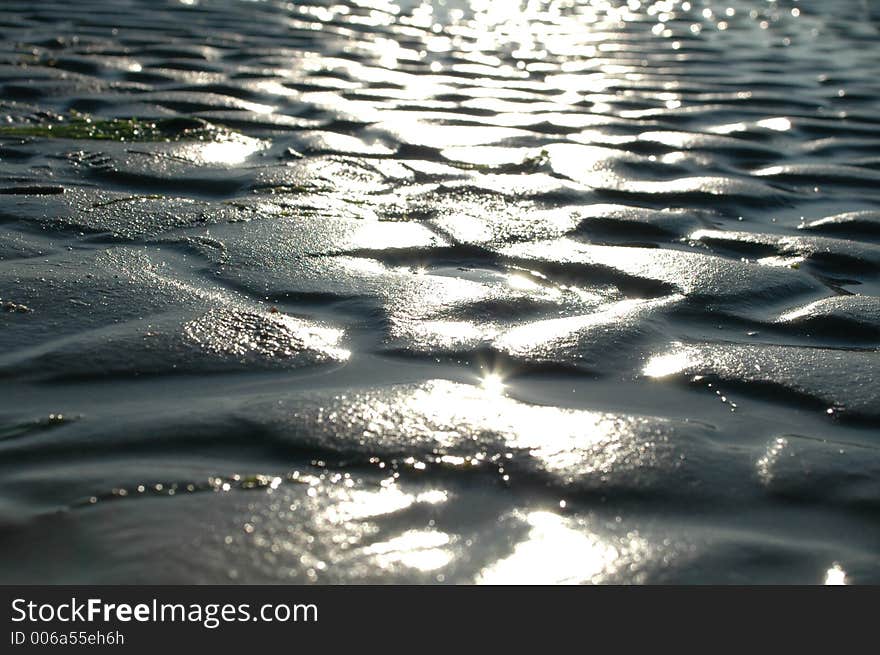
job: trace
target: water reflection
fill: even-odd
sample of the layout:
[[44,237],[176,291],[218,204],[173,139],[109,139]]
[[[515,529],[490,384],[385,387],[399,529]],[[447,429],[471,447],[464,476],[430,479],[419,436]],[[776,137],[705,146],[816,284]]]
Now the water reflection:
[[181,154],[195,163],[206,164],[234,165],[240,164],[257,152],[266,147],[264,143],[256,139],[243,137],[196,145],[186,148]]
[[502,395],[506,387],[502,376],[496,372],[487,372],[482,377],[480,386],[489,393],[495,395]]
[[[479,574],[477,581],[482,584],[572,584],[590,582],[598,584],[617,570],[621,553],[614,545],[603,540],[583,527],[573,528],[566,519],[555,514],[543,511],[536,511],[527,515],[525,519],[530,528],[527,539],[517,544],[511,555],[489,566]],[[635,538],[629,547],[639,549],[643,544]]]
[[453,558],[452,552],[446,548],[452,540],[449,534],[434,530],[410,530],[399,536],[383,542],[375,543],[364,549],[363,553],[375,557],[376,562],[381,568],[392,569],[401,565],[421,571],[431,571],[442,568],[448,564]]
[[[735,238],[718,248],[722,234],[782,234],[819,189],[792,179],[791,159],[827,160],[862,172],[846,193],[828,194],[809,216],[877,205],[860,185],[876,164],[862,140],[877,134],[869,106],[872,76],[825,61],[787,60],[782,40],[764,52],[751,28],[780,33],[797,13],[774,20],[777,2],[714,7],[675,1],[358,1],[349,4],[248,6],[255,25],[222,24],[230,3],[210,3],[172,46],[156,48],[156,34],[94,34],[76,57],[121,53],[141,59],[100,80],[104,69],[35,43],[34,84],[17,94],[77,107],[99,88],[102,115],[145,110],[157,116],[190,115],[256,136],[139,145],[210,169],[194,182],[143,169],[133,176],[94,140],[52,156],[53,139],[17,144],[24,154],[4,163],[20,182],[41,177],[40,162],[50,162],[60,187],[58,210],[37,218],[27,193],[17,198],[15,237],[4,244],[9,293],[34,296],[41,358],[3,369],[10,379],[75,359],[101,363],[138,356],[139,334],[110,350],[62,353],[80,332],[94,342],[124,331],[133,315],[151,321],[176,307],[161,290],[175,287],[141,274],[129,288],[109,277],[95,286],[66,259],[56,258],[46,293],[40,298],[41,233],[63,222],[111,259],[142,248],[161,254],[170,280],[191,280],[194,288],[227,290],[184,319],[182,348],[150,351],[154,358],[188,356],[199,376],[234,363],[253,373],[246,383],[225,375],[194,385],[198,404],[218,413],[196,426],[237,451],[265,447],[273,457],[302,459],[313,479],[270,477],[264,508],[252,492],[228,537],[271,570],[307,571],[308,580],[334,566],[355,580],[372,572],[457,570],[477,532],[491,546],[467,574],[492,583],[633,580],[626,568],[649,546],[637,534],[611,539],[596,522],[574,518],[603,503],[636,504],[640,511],[687,515],[694,504],[715,513],[720,533],[729,526],[730,497],[755,499],[756,509],[857,515],[874,465],[837,477],[816,464],[823,488],[778,503],[792,449],[774,428],[792,416],[812,430],[808,411],[787,411],[807,396],[842,421],[862,397],[861,421],[876,419],[871,346],[857,352],[820,339],[842,326],[873,335],[873,313],[839,310],[825,326],[803,302],[872,289],[876,280],[861,280],[869,248],[876,217],[840,226],[821,257],[762,256],[766,242]],[[767,390],[755,409],[775,425],[727,423],[669,380],[685,372],[722,378],[724,385]],[[155,194],[155,216],[128,216],[127,192]],[[137,237],[102,238],[110,222],[141,223]],[[308,375],[261,375],[256,368],[301,365]],[[33,16],[7,21],[12,34],[45,14],[35,8]],[[245,407],[255,393],[272,402],[265,413]],[[711,441],[693,428],[711,418],[718,438]],[[824,574],[828,583],[848,580],[836,563]],[[685,427],[650,414],[689,416]],[[474,361],[502,361],[474,376]],[[226,480],[220,488],[229,497],[245,490]],[[26,438],[8,446],[31,459]],[[95,416],[116,416],[91,398]],[[757,435],[751,443],[721,437],[742,433]],[[852,121],[828,119],[854,109]],[[211,48],[182,42],[196,35]],[[515,401],[525,393],[544,406]],[[183,432],[163,423],[159,435]],[[197,204],[198,220],[181,214]],[[67,251],[85,257],[79,241]],[[514,515],[509,531],[498,519]]]
[[651,357],[643,368],[642,372],[645,376],[655,378],[662,378],[677,374],[689,368],[694,363],[690,349],[679,349],[670,353],[658,355]]
[[[657,431],[658,426],[647,420],[620,417],[612,414],[530,405],[513,400],[505,395],[506,386],[500,371],[487,371],[478,386],[474,386],[435,381],[387,398],[371,398],[368,403],[357,403],[350,411],[364,419],[365,448],[399,442],[410,444],[409,451],[421,451],[426,459],[453,463],[457,461],[466,466],[492,459],[514,458],[521,469],[542,471],[551,474],[563,484],[578,480],[585,484],[594,476],[606,481],[616,474],[624,476],[635,470],[647,471],[663,465],[662,434]],[[509,480],[506,470],[502,476]]]
[[376,491],[361,490],[357,489],[349,492],[342,492],[338,502],[327,509],[324,518],[333,523],[344,523],[348,521],[367,519],[373,517],[389,514],[403,510],[411,506],[415,503],[424,502],[432,504],[444,502],[447,495],[441,491],[416,494],[406,493],[393,483],[388,483]]
[[826,571],[824,583],[826,585],[843,585],[847,584],[847,580],[846,573],[839,563],[834,563],[834,565]]

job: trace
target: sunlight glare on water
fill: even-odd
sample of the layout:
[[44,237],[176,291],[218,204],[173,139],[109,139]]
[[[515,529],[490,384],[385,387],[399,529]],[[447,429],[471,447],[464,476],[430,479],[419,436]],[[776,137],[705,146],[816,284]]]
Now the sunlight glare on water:
[[662,0],[203,0],[174,2],[4,3],[0,80],[0,372],[8,400],[0,415],[0,527],[0,568],[9,582],[275,582],[538,583],[723,582],[860,583],[880,580],[877,525],[869,519],[878,482],[880,298],[880,175],[877,162],[880,49],[877,9],[862,1]]

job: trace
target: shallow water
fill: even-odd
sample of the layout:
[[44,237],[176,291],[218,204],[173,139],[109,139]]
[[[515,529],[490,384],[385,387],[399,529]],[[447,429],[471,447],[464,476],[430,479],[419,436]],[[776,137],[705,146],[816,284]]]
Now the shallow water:
[[4,582],[432,582],[765,583],[880,582],[880,391],[877,347],[880,340],[880,17],[868,2],[528,2],[335,0],[331,3],[98,1],[3,3],[0,12],[0,354],[0,579]]

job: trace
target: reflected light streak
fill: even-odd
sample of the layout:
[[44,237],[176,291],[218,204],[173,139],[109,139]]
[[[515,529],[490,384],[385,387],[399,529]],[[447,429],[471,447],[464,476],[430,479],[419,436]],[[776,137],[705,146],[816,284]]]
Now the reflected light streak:
[[783,117],[779,117],[775,118],[771,118],[757,121],[755,125],[775,131],[789,131],[792,127],[791,121],[787,118]]
[[661,306],[675,300],[674,296],[648,300],[638,299],[623,300],[611,303],[601,310],[590,314],[542,320],[518,326],[510,329],[496,342],[498,346],[516,353],[528,352],[541,345],[568,340],[575,344],[581,331],[592,329],[633,319],[634,314],[645,309]]
[[356,520],[391,514],[406,509],[415,503],[433,505],[445,503],[448,499],[447,491],[440,490],[430,490],[415,494],[402,492],[396,485],[390,484],[377,491],[353,491],[347,500],[338,504],[336,508],[337,517],[342,520]]
[[326,513],[326,518],[332,523],[341,523],[353,520],[360,520],[377,516],[391,514],[406,509],[416,502],[416,497],[412,494],[403,492],[394,484],[377,491],[358,490],[347,492],[347,498],[336,505],[329,507]]
[[203,163],[233,165],[242,163],[250,156],[265,147],[263,143],[255,139],[242,138],[233,140],[214,142],[193,146],[188,153],[193,160]]
[[[487,385],[470,387],[437,381],[414,393],[405,402],[405,414],[411,418],[402,427],[398,418],[394,426],[415,435],[430,430],[430,438],[439,449],[456,448],[470,441],[469,435],[484,432],[501,434],[507,447],[526,450],[547,470],[574,476],[609,473],[619,466],[652,466],[656,456],[652,446],[642,439],[638,423],[603,413],[525,405],[506,397],[503,392],[504,383],[497,373],[489,373]],[[378,415],[384,417],[386,412],[379,408]]]
[[353,249],[380,250],[385,249],[427,248],[444,242],[416,222],[397,222],[393,223],[366,219],[356,225],[351,235],[347,240],[346,247]]
[[510,556],[491,565],[479,574],[477,582],[481,584],[564,584],[601,581],[602,577],[614,571],[620,555],[617,549],[589,532],[572,529],[564,518],[549,512],[531,512],[525,519],[531,527],[528,539],[517,544]]
[[758,476],[762,483],[766,485],[770,484],[773,480],[774,474],[773,470],[774,466],[789,443],[785,438],[776,438],[770,445],[765,453],[756,463],[756,468]]
[[653,378],[660,378],[665,377],[679,373],[685,370],[694,363],[690,352],[687,349],[653,357],[648,361],[642,371],[645,376]]
[[407,325],[405,330],[400,331],[406,335],[430,343],[439,348],[454,348],[464,343],[489,340],[495,336],[495,332],[493,328],[481,326],[467,321],[452,321],[438,320],[436,321],[422,321]]
[[534,291],[541,288],[541,286],[526,276],[519,274],[512,274],[507,277],[508,285],[512,288],[527,291]]
[[450,536],[443,532],[432,530],[410,530],[399,536],[383,542],[373,544],[363,550],[364,554],[375,556],[376,561],[379,566],[386,569],[401,565],[423,571],[432,571],[446,566],[453,559],[453,554],[444,547],[449,545],[452,540]]
[[839,563],[834,563],[833,566],[826,571],[824,583],[826,585],[847,585],[846,573]]
[[481,388],[494,395],[503,395],[505,391],[506,386],[501,375],[496,372],[488,372],[482,376],[481,383]]
[[802,263],[806,261],[806,258],[802,256],[787,256],[781,255],[779,256],[770,256],[758,259],[756,263],[766,266],[778,267],[795,268],[799,267]]

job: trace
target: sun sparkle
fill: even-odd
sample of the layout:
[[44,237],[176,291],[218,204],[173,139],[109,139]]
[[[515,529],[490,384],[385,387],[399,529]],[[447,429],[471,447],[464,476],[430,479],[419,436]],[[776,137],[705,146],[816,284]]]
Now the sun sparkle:
[[499,373],[495,372],[488,372],[482,376],[480,386],[486,391],[494,395],[503,395],[507,386]]

